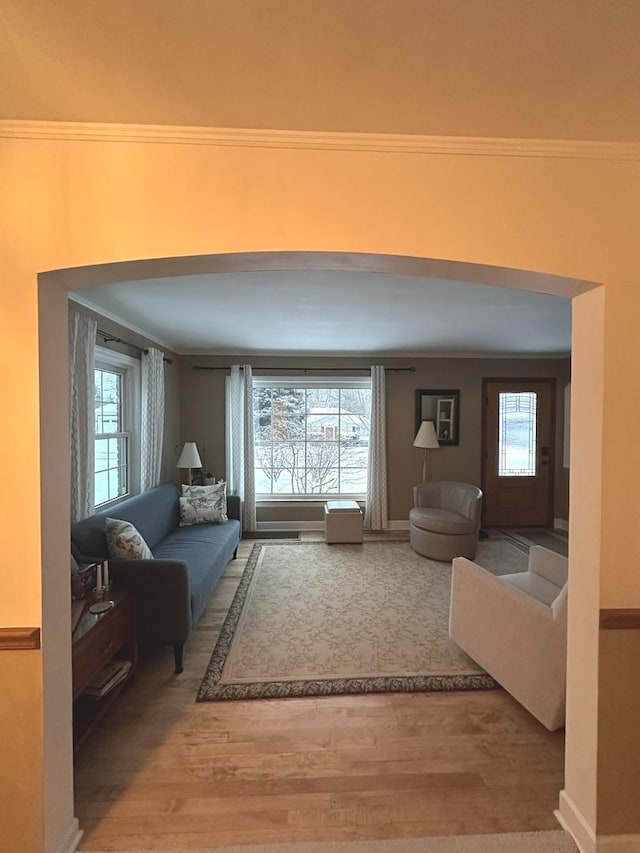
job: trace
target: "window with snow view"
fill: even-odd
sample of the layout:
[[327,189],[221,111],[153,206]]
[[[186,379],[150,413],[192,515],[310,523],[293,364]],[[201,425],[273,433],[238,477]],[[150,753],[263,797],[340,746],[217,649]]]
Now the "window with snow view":
[[253,399],[256,496],[261,497],[287,497],[366,496],[371,396],[370,379],[326,379],[320,380],[254,379]]

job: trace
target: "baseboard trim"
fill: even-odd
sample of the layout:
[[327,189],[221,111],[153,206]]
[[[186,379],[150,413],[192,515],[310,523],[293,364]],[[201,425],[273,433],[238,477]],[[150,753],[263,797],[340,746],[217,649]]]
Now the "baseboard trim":
[[77,818],[73,818],[64,838],[58,845],[52,853],[75,853],[78,849],[81,839],[84,834],[84,831],[80,829],[78,820]]
[[554,811],[555,816],[564,830],[570,834],[582,853],[596,853],[596,841],[595,834],[574,802],[564,789],[559,794],[559,808]]
[[[267,531],[280,530],[293,531],[315,531],[324,530],[324,522],[320,521],[262,521],[257,523],[256,528],[258,532],[261,530]],[[408,520],[389,520],[387,530],[400,530],[409,531],[409,526]]]
[[559,518],[554,518],[553,523],[554,529],[560,530],[569,533],[569,524],[567,520]]
[[409,531],[409,520],[390,520],[388,523],[388,529],[392,530],[396,530]]
[[640,834],[596,835],[588,824],[586,820],[566,791],[562,790],[559,797],[559,808],[554,813],[561,826],[570,834],[582,853],[638,853],[640,849]]

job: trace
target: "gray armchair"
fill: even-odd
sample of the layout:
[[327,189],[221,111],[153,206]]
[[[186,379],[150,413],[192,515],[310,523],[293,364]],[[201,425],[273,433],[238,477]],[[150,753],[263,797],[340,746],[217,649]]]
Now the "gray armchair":
[[473,560],[476,553],[479,535],[481,510],[483,493],[478,487],[465,483],[444,481],[419,484],[413,488],[414,504],[409,516],[410,544],[417,553],[434,560],[449,561],[458,556],[463,556]]

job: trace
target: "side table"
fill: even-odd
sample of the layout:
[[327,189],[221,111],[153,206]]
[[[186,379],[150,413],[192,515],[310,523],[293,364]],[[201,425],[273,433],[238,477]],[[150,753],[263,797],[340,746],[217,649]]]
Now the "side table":
[[[135,597],[124,589],[113,588],[104,598],[114,602],[114,607],[102,614],[96,615],[90,613],[88,607],[76,626],[72,636],[73,729],[74,753],[79,749],[99,721],[113,704],[125,686],[133,678],[137,664],[136,608]],[[115,659],[128,660],[133,664],[127,676],[102,698],[94,699],[82,695],[86,687],[108,662]]]
[[329,544],[334,543],[363,543],[363,515],[360,505],[354,500],[330,500],[325,503],[324,514],[325,541]]

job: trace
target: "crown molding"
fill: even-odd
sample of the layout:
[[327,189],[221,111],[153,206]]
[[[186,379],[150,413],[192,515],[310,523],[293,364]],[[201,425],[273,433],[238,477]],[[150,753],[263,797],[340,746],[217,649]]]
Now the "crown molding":
[[640,143],[571,140],[446,136],[426,136],[403,134],[357,133],[226,128],[17,120],[0,120],[0,138],[11,139],[52,140],[82,142],[111,142],[204,145],[227,147],[272,148],[310,150],[331,150],[386,153],[463,155],[635,161],[640,160]]
[[113,312],[107,310],[91,301],[91,300],[74,292],[68,292],[68,301],[90,310],[105,319],[112,321],[129,330],[139,335],[146,340],[156,344],[166,350],[179,355],[174,346],[142,329],[142,328],[130,322],[121,316]]

